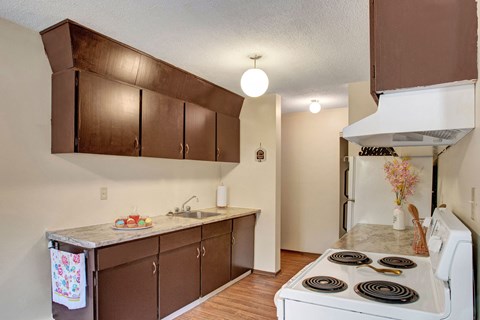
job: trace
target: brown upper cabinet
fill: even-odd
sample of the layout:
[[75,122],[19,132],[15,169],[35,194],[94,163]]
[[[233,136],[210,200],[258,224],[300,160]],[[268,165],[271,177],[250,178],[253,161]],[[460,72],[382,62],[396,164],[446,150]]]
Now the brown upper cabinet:
[[143,90],[142,95],[142,156],[156,157],[176,159],[183,159],[184,148],[183,143],[184,113],[184,102],[180,100],[147,90]]
[[477,12],[475,0],[427,0],[423,1],[411,0],[394,1],[390,0],[370,0],[370,43],[371,65],[371,91],[375,99],[383,91],[405,88],[433,85],[457,81],[477,79]]
[[71,20],[65,20],[44,30],[41,34],[44,45],[53,73],[73,68],[84,70],[100,74],[106,77],[124,82],[202,106],[215,112],[219,112],[235,117],[239,116],[244,98],[236,94],[170,64],[83,26]]
[[191,103],[186,103],[185,110],[185,159],[200,160],[215,161],[215,112]]
[[232,117],[219,113],[217,113],[217,141],[216,160],[223,162],[233,162],[240,163],[240,119]]
[[[74,152],[183,159],[217,161],[239,162],[239,117],[244,98],[174,66],[69,20],[65,20],[41,32],[43,43],[53,72],[52,81],[52,153],[69,153]],[[217,143],[217,113],[219,134]]]
[[133,156],[138,156],[140,147],[139,134],[140,99],[140,90],[134,87],[106,79],[91,73],[72,69],[52,75],[52,153],[68,153],[73,152]]

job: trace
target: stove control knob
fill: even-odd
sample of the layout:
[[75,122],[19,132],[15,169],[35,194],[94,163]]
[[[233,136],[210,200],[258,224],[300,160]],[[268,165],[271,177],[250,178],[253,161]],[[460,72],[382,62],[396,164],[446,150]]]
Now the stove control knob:
[[432,236],[428,242],[428,247],[430,252],[435,253],[436,253],[440,252],[442,248],[443,242],[440,237],[436,236]]

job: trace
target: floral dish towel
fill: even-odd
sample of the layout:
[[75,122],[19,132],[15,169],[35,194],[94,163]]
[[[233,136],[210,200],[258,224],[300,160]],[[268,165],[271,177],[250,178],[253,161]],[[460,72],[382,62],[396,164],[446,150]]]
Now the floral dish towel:
[[86,288],[85,265],[85,253],[75,254],[54,249],[50,249],[51,263],[52,293],[52,301],[63,305],[71,309],[78,309],[86,307]]

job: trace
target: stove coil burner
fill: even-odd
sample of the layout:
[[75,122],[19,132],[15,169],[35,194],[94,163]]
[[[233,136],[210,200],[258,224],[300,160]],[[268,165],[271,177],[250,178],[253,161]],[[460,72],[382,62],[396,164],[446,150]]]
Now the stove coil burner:
[[417,301],[419,297],[418,293],[414,290],[402,285],[393,282],[385,281],[369,281],[365,282],[358,283],[354,288],[355,292],[359,295],[367,299],[379,302],[394,304],[404,304],[411,303]]
[[415,262],[409,259],[400,257],[390,256],[378,260],[378,263],[384,266],[394,268],[405,269],[409,269],[414,268],[418,265]]
[[303,286],[308,289],[319,292],[331,293],[344,291],[348,288],[347,284],[341,280],[332,277],[326,276],[316,276],[309,278],[305,279],[302,283]]
[[364,254],[359,252],[347,251],[340,251],[342,252],[338,252],[331,254],[328,258],[328,260],[334,263],[346,265],[356,265],[369,264],[373,261]]

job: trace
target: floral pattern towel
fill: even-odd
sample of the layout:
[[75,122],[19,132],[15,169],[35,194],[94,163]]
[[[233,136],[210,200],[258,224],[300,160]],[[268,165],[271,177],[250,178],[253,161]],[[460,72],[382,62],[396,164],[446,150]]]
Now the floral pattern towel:
[[54,249],[50,249],[51,260],[52,294],[52,301],[64,305],[70,309],[78,309],[86,306],[86,297],[85,260],[85,253],[76,254],[65,252]]

